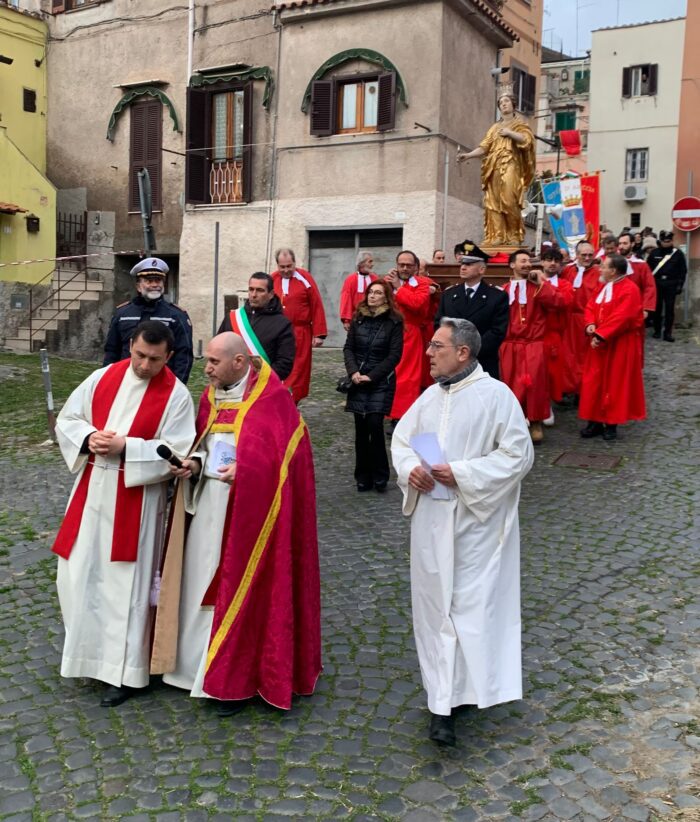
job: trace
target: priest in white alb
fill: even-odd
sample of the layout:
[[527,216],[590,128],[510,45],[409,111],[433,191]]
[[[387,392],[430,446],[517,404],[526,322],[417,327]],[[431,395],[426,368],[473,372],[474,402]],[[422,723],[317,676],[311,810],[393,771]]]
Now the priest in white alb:
[[177,455],[187,454],[195,435],[194,407],[188,390],[166,366],[175,346],[172,332],[162,323],[149,320],[138,325],[130,344],[130,358],[97,370],[74,390],[59,414],[55,433],[70,472],[78,474],[53,550],[58,555],[57,590],[66,632],[60,674],[65,677],[87,677],[109,685],[100,703],[105,707],[117,706],[148,684],[152,616],[151,593],[156,586],[163,533],[169,463],[156,453],[158,446],[165,445]]
[[477,362],[481,337],[471,321],[444,317],[427,348],[435,384],[427,389],[402,417],[392,437],[392,458],[404,496],[403,513],[411,518],[411,584],[414,631],[421,672],[431,714],[429,738],[438,743],[452,746],[456,742],[452,709],[465,704],[483,708],[522,697],[518,502],[521,482],[533,464],[533,450],[524,415],[513,393],[505,384],[490,377]]

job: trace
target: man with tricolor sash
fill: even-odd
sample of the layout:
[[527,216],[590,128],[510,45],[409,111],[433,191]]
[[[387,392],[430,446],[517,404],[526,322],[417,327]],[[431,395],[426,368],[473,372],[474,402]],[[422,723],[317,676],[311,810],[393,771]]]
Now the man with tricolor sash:
[[[154,639],[151,672],[164,674],[165,683],[188,690],[193,697],[215,698],[219,716],[234,715],[257,695],[278,708],[290,709],[293,694],[311,695],[320,671],[320,592],[313,461],[309,434],[289,392],[264,360],[250,356],[241,336],[228,332],[213,337],[205,352],[205,372],[211,384],[200,400],[195,448],[180,468],[170,469],[179,480],[172,512]],[[185,534],[185,514],[192,516]]]
[[60,674],[65,677],[89,677],[109,684],[101,703],[105,707],[116,706],[149,684],[149,642],[152,623],[151,592],[155,590],[164,530],[168,463],[156,453],[161,444],[182,455],[188,452],[194,438],[194,409],[189,392],[166,366],[176,345],[170,328],[158,321],[147,321],[137,326],[130,344],[130,357],[97,370],[74,390],[59,414],[56,431],[61,451],[70,471],[78,474],[64,518],[52,549],[58,556],[57,589],[66,632]]
[[291,373],[294,363],[296,347],[293,326],[283,313],[281,301],[274,291],[272,277],[264,272],[257,272],[251,275],[248,285],[248,297],[243,306],[229,312],[221,324],[218,333],[233,331],[244,339],[250,355],[260,357],[268,363],[280,380],[285,380]]

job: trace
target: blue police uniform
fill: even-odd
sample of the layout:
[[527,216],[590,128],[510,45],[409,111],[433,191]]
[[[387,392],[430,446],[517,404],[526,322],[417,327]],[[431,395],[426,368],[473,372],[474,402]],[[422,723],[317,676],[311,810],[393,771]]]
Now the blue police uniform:
[[[187,382],[193,363],[193,351],[192,326],[187,312],[166,300],[162,297],[156,300],[149,300],[139,294],[131,301],[118,306],[112,319],[105,345],[104,366],[129,357],[129,343],[134,330],[142,321],[153,320],[161,322],[170,328],[175,340],[174,352],[168,366],[183,383]],[[166,276],[169,269],[163,261],[156,258],[150,258],[140,262],[130,272],[135,277],[150,271]]]

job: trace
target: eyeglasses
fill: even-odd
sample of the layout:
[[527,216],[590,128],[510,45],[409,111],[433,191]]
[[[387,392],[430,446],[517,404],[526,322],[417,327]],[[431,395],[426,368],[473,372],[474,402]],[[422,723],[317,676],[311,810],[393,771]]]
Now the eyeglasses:
[[427,348],[436,351],[448,347],[452,347],[457,348],[463,346],[459,346],[452,344],[446,344],[431,340],[427,345]]

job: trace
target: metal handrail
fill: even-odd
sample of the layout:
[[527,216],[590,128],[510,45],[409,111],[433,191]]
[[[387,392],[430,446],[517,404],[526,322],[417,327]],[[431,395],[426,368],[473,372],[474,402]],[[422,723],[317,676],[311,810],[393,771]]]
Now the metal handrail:
[[60,282],[58,288],[52,290],[48,297],[41,301],[38,305],[34,306],[33,301],[33,289],[41,284],[47,279],[52,276],[57,272],[61,273],[62,269],[56,268],[29,289],[29,339],[30,351],[32,346],[34,332],[43,330],[52,320],[52,318],[46,319],[40,327],[35,327],[34,322],[34,314],[43,306],[48,302],[58,296],[58,305],[56,309],[56,314],[75,303],[80,303],[80,298],[78,297],[69,300],[61,307],[61,298],[60,294],[64,287],[71,283],[78,277],[82,275],[83,279],[84,291],[87,291],[88,273],[87,268],[78,271],[65,282]]

